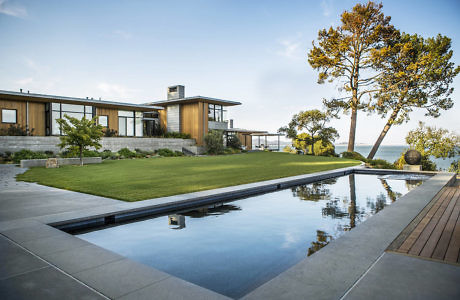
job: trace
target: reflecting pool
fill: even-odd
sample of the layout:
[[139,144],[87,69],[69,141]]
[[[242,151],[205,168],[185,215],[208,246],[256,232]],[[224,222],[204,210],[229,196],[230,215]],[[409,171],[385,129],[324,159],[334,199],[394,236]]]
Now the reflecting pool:
[[395,201],[411,189],[422,183],[422,178],[406,180],[400,177],[352,174],[344,176],[255,196],[230,202],[222,203],[112,227],[77,235],[78,237],[134,260],[153,267],[183,279],[233,298],[239,298],[317,251]]

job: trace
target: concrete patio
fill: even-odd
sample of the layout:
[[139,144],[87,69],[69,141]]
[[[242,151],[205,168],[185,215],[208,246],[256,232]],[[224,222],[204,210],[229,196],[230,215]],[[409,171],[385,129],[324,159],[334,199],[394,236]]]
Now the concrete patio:
[[[141,216],[144,210],[149,213],[165,211],[175,205],[184,207],[257,192],[274,190],[303,182],[321,179],[349,172],[368,172],[359,168],[350,168],[214,190],[129,203],[111,199],[37,185],[32,183],[16,182],[13,176],[26,170],[12,165],[0,165],[0,294],[2,299],[60,299],[64,298],[97,299],[229,299],[223,296],[155,269],[142,265],[77,238],[48,225],[61,226],[74,222],[104,222],[108,217],[121,220],[134,215]],[[460,299],[460,265],[446,263],[385,252],[388,247],[442,188],[456,179],[453,174],[443,173],[435,176],[387,208],[309,258],[304,260],[245,296],[246,299],[367,299],[371,297],[379,299]]]

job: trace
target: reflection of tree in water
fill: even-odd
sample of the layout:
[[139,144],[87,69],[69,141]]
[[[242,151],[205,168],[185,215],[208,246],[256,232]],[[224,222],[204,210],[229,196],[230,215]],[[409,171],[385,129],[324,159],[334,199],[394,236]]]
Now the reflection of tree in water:
[[200,218],[208,216],[212,216],[221,215],[232,212],[233,211],[240,211],[241,209],[240,207],[235,205],[229,204],[215,204],[215,205],[207,207],[203,207],[181,213],[179,214],[193,218]]
[[373,199],[368,198],[367,201],[367,207],[371,210],[372,214],[375,214],[384,209],[384,208],[387,204],[386,203],[387,198],[386,197],[384,194],[379,194],[376,198],[374,202]]
[[349,224],[340,225],[338,228],[339,231],[348,231],[356,226],[356,222],[360,215],[356,205],[355,177],[354,173],[348,176],[349,182],[350,198],[346,212],[340,205],[342,199],[333,199],[327,202],[325,207],[322,210],[322,215],[336,219],[349,218],[350,221]]
[[317,230],[317,240],[312,242],[311,241],[311,245],[308,250],[307,256],[311,256],[311,255],[325,246],[333,239],[331,235],[330,235],[326,232],[325,231]]
[[292,188],[293,196],[301,199],[302,200],[314,201],[325,200],[330,198],[330,194],[329,185],[334,185],[337,181],[336,177],[331,179],[323,180],[322,181],[304,185],[297,186]]
[[416,187],[422,184],[424,182],[421,180],[405,180],[406,188],[407,188],[409,192],[410,191]]
[[[385,179],[381,178],[380,179],[380,180],[383,186],[386,191],[388,196],[392,201],[393,202],[395,202],[397,198],[399,198],[402,194],[398,192],[394,192]],[[407,180],[406,183],[407,185]]]

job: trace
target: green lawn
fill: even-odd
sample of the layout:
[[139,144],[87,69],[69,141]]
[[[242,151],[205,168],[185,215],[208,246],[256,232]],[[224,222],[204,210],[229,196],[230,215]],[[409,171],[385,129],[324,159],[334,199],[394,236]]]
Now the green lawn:
[[16,179],[70,190],[113,198],[128,201],[135,201],[236,185],[339,168],[353,166],[361,163],[357,161],[338,158],[297,155],[282,153],[259,152],[237,155],[194,157],[151,158],[141,159],[111,160],[105,161],[101,164],[86,165],[82,167],[78,166],[64,166],[57,169],[48,169],[41,167],[33,168],[18,176]]

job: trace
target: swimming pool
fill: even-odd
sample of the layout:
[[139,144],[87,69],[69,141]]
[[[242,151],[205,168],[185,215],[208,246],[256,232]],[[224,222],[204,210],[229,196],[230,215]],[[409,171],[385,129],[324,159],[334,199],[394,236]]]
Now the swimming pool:
[[426,179],[421,177],[410,178],[361,174],[352,174],[334,178],[225,203],[220,203],[185,211],[180,211],[146,220],[121,225],[77,235],[78,237],[132,259],[233,298],[241,297],[315,252],[393,202]]

